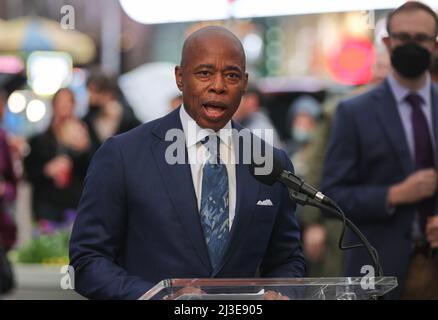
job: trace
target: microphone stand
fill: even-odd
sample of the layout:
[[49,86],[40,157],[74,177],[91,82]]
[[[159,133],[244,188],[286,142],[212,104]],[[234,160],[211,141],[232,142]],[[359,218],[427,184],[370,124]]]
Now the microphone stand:
[[[350,219],[349,220],[339,206],[332,200],[326,196],[324,196],[324,202],[330,204],[330,206],[314,199],[303,193],[299,192],[288,186],[289,196],[299,204],[303,205],[307,205],[319,208],[321,210],[330,214],[343,222],[343,228],[339,242],[339,248],[344,251],[347,250],[360,247],[365,247],[373,262],[374,267],[379,277],[383,277],[383,272],[376,249],[373,247],[371,245],[366,238]],[[345,231],[347,225],[352,231],[360,240],[361,244],[349,246],[343,246]]]

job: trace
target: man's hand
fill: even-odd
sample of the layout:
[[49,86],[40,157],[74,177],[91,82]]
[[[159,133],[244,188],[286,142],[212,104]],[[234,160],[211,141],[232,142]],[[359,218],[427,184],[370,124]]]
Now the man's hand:
[[434,194],[437,188],[437,173],[435,169],[423,169],[416,172],[412,174],[399,184],[394,185],[390,187],[388,195],[388,204],[391,206],[395,206],[403,204],[411,204],[422,200],[430,197]]
[[265,292],[264,296],[264,300],[291,300],[288,297],[281,294],[277,292],[272,290],[269,290]]
[[53,179],[55,185],[59,188],[65,188],[70,183],[71,173],[73,167],[73,163],[67,156],[61,155],[52,159],[45,165],[44,170],[45,175]]
[[187,295],[185,294],[192,295],[201,295],[206,293],[202,290],[198,288],[194,287],[185,287],[181,289],[177,291],[177,292],[164,297],[163,299],[166,300],[174,300],[183,295]]
[[63,126],[59,136],[61,143],[75,151],[80,152],[84,152],[88,149],[90,144],[89,133],[87,128],[84,124],[77,120],[68,120]]
[[304,254],[309,261],[316,262],[320,261],[323,259],[325,251],[327,234],[325,227],[319,224],[314,224],[305,229],[303,237]]
[[431,248],[438,248],[438,216],[432,216],[434,217],[429,217],[427,222],[426,229],[426,233],[427,239],[430,244]]

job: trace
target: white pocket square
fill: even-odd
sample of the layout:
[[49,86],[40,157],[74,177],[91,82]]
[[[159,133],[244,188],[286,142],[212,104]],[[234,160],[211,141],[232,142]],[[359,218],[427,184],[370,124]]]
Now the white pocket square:
[[263,201],[259,200],[257,203],[257,205],[262,206],[273,206],[273,204],[271,200],[269,199],[267,199]]

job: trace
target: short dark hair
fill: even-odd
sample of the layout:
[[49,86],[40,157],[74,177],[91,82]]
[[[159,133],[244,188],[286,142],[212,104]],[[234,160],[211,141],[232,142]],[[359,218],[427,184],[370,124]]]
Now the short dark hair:
[[253,82],[249,82],[246,90],[245,95],[254,95],[257,97],[260,106],[264,106],[266,103],[266,97],[257,85]]
[[69,88],[61,88],[53,95],[52,100],[52,105],[54,105],[60,94],[64,93],[64,92],[69,94],[71,98],[74,102],[76,102],[76,98],[74,92]]
[[435,22],[435,36],[437,36],[438,34],[438,19],[437,15],[430,7],[423,3],[416,1],[408,1],[408,2],[390,12],[387,17],[386,26],[388,34],[391,34],[390,28],[390,24],[393,17],[397,14],[401,12],[413,11],[418,10],[422,10],[426,12],[432,16],[434,18]]
[[253,94],[257,95],[258,98],[261,98],[263,95],[261,91],[255,83],[251,82],[249,82],[247,87],[246,94]]
[[107,92],[113,94],[116,98],[120,93],[120,91],[116,78],[109,75],[103,72],[97,71],[91,73],[87,80],[87,84],[86,82],[87,87],[93,86],[92,87],[99,92]]

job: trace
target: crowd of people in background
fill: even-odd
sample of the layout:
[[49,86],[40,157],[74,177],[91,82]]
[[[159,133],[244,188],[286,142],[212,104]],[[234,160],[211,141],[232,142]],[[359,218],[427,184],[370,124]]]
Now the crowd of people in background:
[[89,163],[94,153],[105,140],[111,136],[125,132],[140,124],[130,107],[124,103],[115,79],[100,72],[90,74],[87,84],[89,96],[89,107],[88,112],[82,120],[75,115],[76,102],[74,92],[67,88],[60,89],[52,98],[52,117],[49,127],[43,132],[31,137],[29,141],[29,152],[23,160],[24,166],[25,178],[31,185],[33,190],[32,203],[33,218],[37,222],[47,222],[61,223],[71,219],[70,215],[75,211],[80,198],[83,184]]
[[[31,136],[27,139],[10,134],[0,127],[0,249],[3,253],[12,249],[17,240],[17,223],[13,213],[14,203],[17,193],[17,185],[20,180],[31,185],[31,219],[33,223],[32,237],[54,232],[58,228],[71,227],[75,217],[89,163],[94,153],[107,138],[127,131],[140,124],[133,111],[124,99],[117,85],[117,79],[99,71],[90,73],[87,83],[89,102],[88,113],[81,119],[76,114],[76,95],[70,88],[62,88],[53,95],[51,102],[52,117],[46,130]],[[5,93],[0,94],[0,121],[3,117],[7,97]],[[8,288],[0,289],[0,294],[6,292]]]
[[[117,84],[117,79],[100,72],[92,72],[88,78],[87,87],[89,98],[89,106],[87,114],[81,119],[75,115],[76,100],[74,92],[67,88],[60,89],[52,98],[52,118],[48,127],[45,131],[29,138],[26,144],[23,138],[17,138],[0,128],[0,250],[7,251],[13,247],[17,233],[11,207],[16,197],[18,180],[23,179],[32,185],[32,217],[36,224],[46,221],[50,221],[56,224],[71,219],[79,202],[87,169],[93,155],[106,139],[129,130],[141,124],[134,112],[123,97]],[[355,97],[384,83],[391,69],[391,53],[384,50],[377,50],[372,80],[366,85],[355,87],[345,95],[329,96],[322,102],[311,94],[303,94],[291,101],[288,113],[284,115],[285,126],[290,131],[287,136],[281,135],[270,117],[269,110],[276,107],[265,105],[265,96],[254,82],[249,86],[234,117],[237,122],[250,129],[272,129],[274,146],[286,150],[294,165],[297,174],[303,177],[311,185],[319,187],[323,178],[323,167],[333,123],[340,101]],[[339,238],[342,226],[339,221],[329,219],[314,208],[298,207],[298,214],[303,232],[302,237],[305,255],[309,264],[308,275],[314,277],[343,276],[343,255],[339,248]],[[436,48],[432,55],[430,73],[432,82],[438,82],[438,52]],[[169,101],[169,111],[178,108],[182,103],[181,95]],[[0,121],[3,116],[7,95],[0,91]],[[407,14],[412,11],[424,9],[415,8],[406,10]]]

